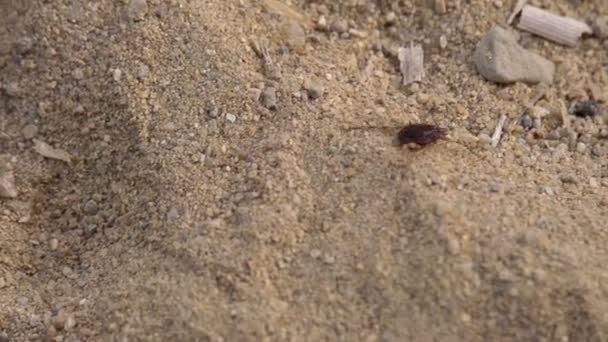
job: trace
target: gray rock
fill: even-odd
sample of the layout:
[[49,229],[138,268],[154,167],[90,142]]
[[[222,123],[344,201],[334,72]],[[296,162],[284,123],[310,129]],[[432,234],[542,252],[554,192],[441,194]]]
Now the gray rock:
[[310,79],[306,79],[303,86],[305,90],[306,89],[308,94],[310,98],[314,100],[319,98],[324,94],[325,90],[325,89],[321,83],[317,81]]
[[129,1],[128,10],[128,15],[131,20],[136,21],[140,21],[144,19],[148,11],[148,9],[147,0],[131,0]]
[[340,19],[332,23],[330,30],[339,33],[343,33],[347,32],[348,28],[348,24],[346,20]]
[[605,39],[608,38],[608,16],[601,16],[596,19],[593,24],[594,35],[601,39]]
[[15,180],[13,173],[9,171],[5,172],[0,172],[0,197],[13,198],[17,197],[18,193],[14,184]]
[[35,137],[38,131],[37,125],[29,124],[22,129],[22,133],[25,139],[31,139]]
[[83,207],[83,212],[88,215],[94,215],[98,212],[98,208],[97,203],[93,200],[88,200]]
[[277,108],[276,88],[272,87],[268,87],[266,88],[265,88],[262,94],[263,98],[263,103],[266,108],[273,110]]
[[507,83],[522,82],[531,84],[540,83],[552,83],[555,70],[554,63],[533,52],[526,50],[517,43],[517,39],[513,34],[502,28],[497,26],[492,29],[481,41],[478,45],[474,54],[473,60],[479,73],[488,80],[499,83]]

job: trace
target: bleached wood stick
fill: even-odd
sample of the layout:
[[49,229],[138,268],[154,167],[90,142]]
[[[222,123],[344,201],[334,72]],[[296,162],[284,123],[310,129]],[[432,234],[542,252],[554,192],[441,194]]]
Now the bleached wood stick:
[[496,127],[491,139],[491,143],[493,147],[497,147],[502,135],[504,126],[507,118],[506,115],[503,114],[499,120]]
[[423,50],[421,45],[415,45],[414,46],[412,42],[409,48],[400,47],[398,53],[398,57],[400,61],[400,69],[403,76],[403,85],[421,81],[424,75],[424,70],[423,65],[424,55]]
[[516,17],[526,4],[528,0],[518,0],[518,1],[514,7],[512,12],[510,16],[507,21],[507,24],[510,25]]
[[582,34],[586,33],[591,34],[593,29],[585,23],[572,18],[560,16],[533,6],[527,5],[522,9],[520,21],[517,27],[521,29],[532,33],[552,41],[569,46],[575,46]]

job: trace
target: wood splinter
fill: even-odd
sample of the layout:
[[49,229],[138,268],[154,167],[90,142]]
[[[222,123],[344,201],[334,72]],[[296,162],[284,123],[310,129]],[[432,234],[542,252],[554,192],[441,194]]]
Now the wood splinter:
[[424,76],[424,69],[423,65],[424,55],[423,50],[421,45],[415,45],[411,43],[409,48],[400,47],[398,52],[398,56],[400,63],[400,68],[403,78],[403,85],[407,85],[414,82],[420,82]]
[[542,9],[529,5],[525,5],[521,11],[521,17],[517,27],[522,30],[529,32],[557,43],[572,47],[576,45],[580,37],[584,34],[590,34],[593,32],[591,27],[585,23],[572,18],[560,16]]
[[499,120],[496,127],[494,132],[491,138],[491,144],[493,147],[497,147],[502,135],[504,126],[507,118],[506,115],[503,114]]

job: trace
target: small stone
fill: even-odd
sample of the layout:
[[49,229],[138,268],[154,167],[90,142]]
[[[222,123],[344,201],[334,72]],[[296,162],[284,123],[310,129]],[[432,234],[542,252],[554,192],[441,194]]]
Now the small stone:
[[443,50],[447,47],[448,43],[447,38],[445,35],[441,35],[439,38],[439,46],[441,50]]
[[171,208],[167,214],[167,220],[170,222],[175,222],[179,217],[179,212],[177,208]]
[[594,34],[597,38],[604,39],[608,38],[608,16],[603,16],[596,18],[596,19],[593,24]]
[[330,29],[330,30],[341,34],[347,32],[348,30],[348,24],[346,20],[340,19],[331,24]]
[[396,15],[395,12],[391,11],[392,12],[388,12],[385,17],[385,22],[387,25],[391,25],[395,23],[396,19]]
[[53,320],[53,326],[58,330],[62,330],[64,327],[67,320],[67,316],[63,310],[60,310]]
[[597,179],[598,178],[591,177],[589,180],[589,186],[592,188],[597,188],[599,187],[599,183]]
[[72,71],[72,77],[77,80],[82,80],[84,77],[84,72],[81,68],[77,68]]
[[93,215],[97,214],[98,210],[98,208],[97,204],[94,200],[90,199],[92,200],[87,201],[83,207],[83,212],[88,215]]
[[148,11],[148,9],[147,0],[130,0],[129,2],[128,13],[129,18],[134,21],[140,21],[144,19]]
[[49,247],[51,251],[53,251],[57,250],[58,246],[58,240],[53,238],[49,242]]
[[17,304],[24,306],[28,304],[29,303],[29,299],[27,297],[21,296],[19,297],[17,297],[16,300]]
[[584,153],[586,150],[586,144],[582,142],[578,142],[576,146],[576,148],[577,152],[582,153]]
[[532,84],[543,82],[544,83],[552,83],[555,70],[554,63],[533,52],[526,50],[518,44],[515,36],[507,30],[497,26],[492,29],[481,41],[478,45],[473,56],[473,60],[479,73],[488,80],[499,83],[507,83],[522,82]]
[[560,176],[560,181],[565,184],[577,184],[577,181],[575,177],[571,175],[564,175]]
[[546,139],[549,140],[559,140],[560,138],[560,132],[557,130],[553,130],[546,135]]
[[32,48],[34,44],[33,39],[27,36],[22,36],[24,37],[19,38],[17,42],[17,52],[22,55],[27,54]]
[[7,333],[3,332],[0,332],[0,342],[10,342],[10,339]]
[[300,52],[304,50],[306,43],[306,34],[303,28],[297,23],[293,21],[290,21],[283,25],[282,30],[285,41],[289,48]]
[[138,80],[142,80],[145,79],[148,74],[150,69],[148,65],[142,63],[138,68],[137,72],[137,76]]
[[262,94],[263,98],[263,103],[266,108],[273,110],[277,108],[276,88],[272,87],[268,87],[266,88],[265,88]]
[[72,269],[70,267],[66,266],[62,268],[62,274],[67,277],[71,276],[72,274]]
[[235,115],[231,113],[227,113],[226,116],[226,120],[227,120],[232,123],[234,123],[236,120],[237,119]]
[[18,194],[15,184],[15,179],[13,174],[11,171],[1,172],[0,170],[0,197],[11,198],[15,198]]
[[527,114],[525,114],[520,117],[519,122],[522,127],[526,129],[530,129],[534,128],[534,122],[532,118]]
[[31,139],[35,137],[38,131],[38,127],[32,124],[28,124],[22,129],[22,133],[25,139]]
[[307,91],[309,97],[314,100],[319,98],[324,95],[325,90],[322,84],[318,82],[311,79],[306,79],[303,86]]
[[579,117],[593,117],[601,112],[601,108],[598,102],[593,100],[586,101],[582,101],[575,104],[571,107],[570,112],[572,114]]
[[327,264],[333,264],[335,261],[335,257],[331,255],[326,255],[324,259],[324,262]]
[[320,257],[322,253],[321,251],[317,249],[314,249],[310,251],[310,256],[314,259],[316,259]]
[[97,231],[97,225],[95,224],[86,224],[84,228],[84,233],[85,237],[90,237],[94,235]]
[[73,329],[76,325],[76,323],[75,319],[73,315],[69,315],[66,320],[64,324],[64,330],[69,331]]
[[547,186],[546,185],[543,189],[543,190],[547,195],[552,196],[555,194],[553,189],[551,187]]
[[448,249],[449,253],[453,255],[457,255],[459,253],[460,249],[460,242],[455,238],[449,238],[448,241]]
[[213,106],[209,109],[208,114],[211,118],[217,118],[219,115],[219,111],[220,113],[219,107],[215,106]]
[[112,70],[112,76],[114,80],[114,81],[119,82],[121,80],[122,76],[122,71],[120,69],[116,68]]

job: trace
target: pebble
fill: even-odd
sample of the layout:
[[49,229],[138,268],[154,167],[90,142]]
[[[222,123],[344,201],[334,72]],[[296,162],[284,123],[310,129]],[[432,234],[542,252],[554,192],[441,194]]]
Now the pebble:
[[310,79],[306,79],[304,83],[304,89],[306,89],[309,97],[314,100],[319,98],[324,94],[325,90],[325,89],[321,83]]
[[597,188],[599,187],[599,183],[597,179],[598,178],[591,177],[589,180],[589,186],[592,188]]
[[574,104],[570,110],[570,113],[576,116],[581,117],[591,117],[596,115],[601,112],[601,108],[597,101],[591,100],[586,101],[582,101]]
[[236,117],[235,115],[231,113],[227,113],[226,116],[226,118],[229,122],[234,123],[236,121]]
[[5,281],[4,277],[0,277],[0,289],[4,288],[6,285],[6,279]]
[[395,12],[391,11],[392,12],[388,12],[385,17],[385,22],[387,25],[391,25],[395,23],[396,19],[396,15]]
[[578,142],[576,146],[576,148],[577,152],[582,153],[584,153],[586,150],[586,144],[582,142]]
[[8,334],[4,332],[0,332],[0,342],[10,342],[10,340]]
[[173,222],[177,220],[179,217],[179,212],[177,208],[171,208],[167,214],[167,219],[169,222]]
[[266,108],[273,110],[277,108],[276,88],[272,87],[268,87],[266,88],[265,88],[262,94],[263,98],[263,103]]
[[16,45],[17,49],[17,52],[22,55],[27,54],[32,48],[34,44],[33,39],[27,36],[24,36],[19,38]]
[[114,81],[119,82],[121,80],[122,76],[122,71],[120,69],[116,68],[112,70],[112,76],[114,80]]
[[77,80],[82,80],[84,77],[84,72],[81,68],[77,68],[72,71],[72,77]]
[[322,253],[321,251],[317,249],[314,249],[310,251],[310,256],[314,259],[316,259],[320,257]]
[[543,189],[543,190],[547,195],[552,196],[555,194],[553,189],[551,187],[547,186],[546,185]]
[[348,31],[348,25],[347,21],[343,19],[339,19],[332,23],[330,27],[330,30],[341,34],[342,33],[344,33]]
[[142,80],[145,79],[148,74],[150,69],[148,65],[144,64],[141,64],[138,68],[137,72],[137,76],[138,80]]
[[20,305],[24,306],[28,304],[29,303],[29,299],[27,297],[21,296],[16,298],[16,302]]
[[72,274],[72,270],[69,266],[65,266],[62,270],[62,274],[67,277],[68,277]]
[[92,200],[87,201],[83,207],[83,212],[88,215],[93,215],[97,214],[98,210],[98,206],[96,202],[95,201],[91,199]]
[[58,246],[58,240],[53,238],[49,242],[49,248],[53,251],[57,250]]
[[518,44],[515,36],[507,30],[497,26],[492,29],[481,41],[478,45],[473,56],[473,60],[479,73],[488,80],[499,83],[507,83],[522,82],[532,84],[541,82],[546,83],[552,83],[555,70],[555,64],[535,53],[525,49]]
[[297,23],[293,21],[289,21],[289,22],[285,24],[282,28],[282,30],[286,44],[292,49],[299,52],[304,51],[306,43],[306,34],[302,26]]
[[143,20],[148,11],[148,7],[147,0],[130,0],[129,3],[128,12],[128,16],[134,21],[139,21]]
[[31,139],[35,137],[38,131],[38,127],[32,124],[28,124],[22,129],[22,133],[25,139]]
[[74,317],[73,315],[69,315],[66,320],[64,324],[64,328],[67,332],[68,331],[72,329],[76,326],[76,322]]
[[11,171],[6,171],[4,172],[0,172],[0,197],[13,198],[17,197],[18,193],[15,184],[15,177]]
[[596,19],[593,24],[594,33],[597,37],[601,39],[605,39],[608,38],[608,16],[603,16],[596,18]]

